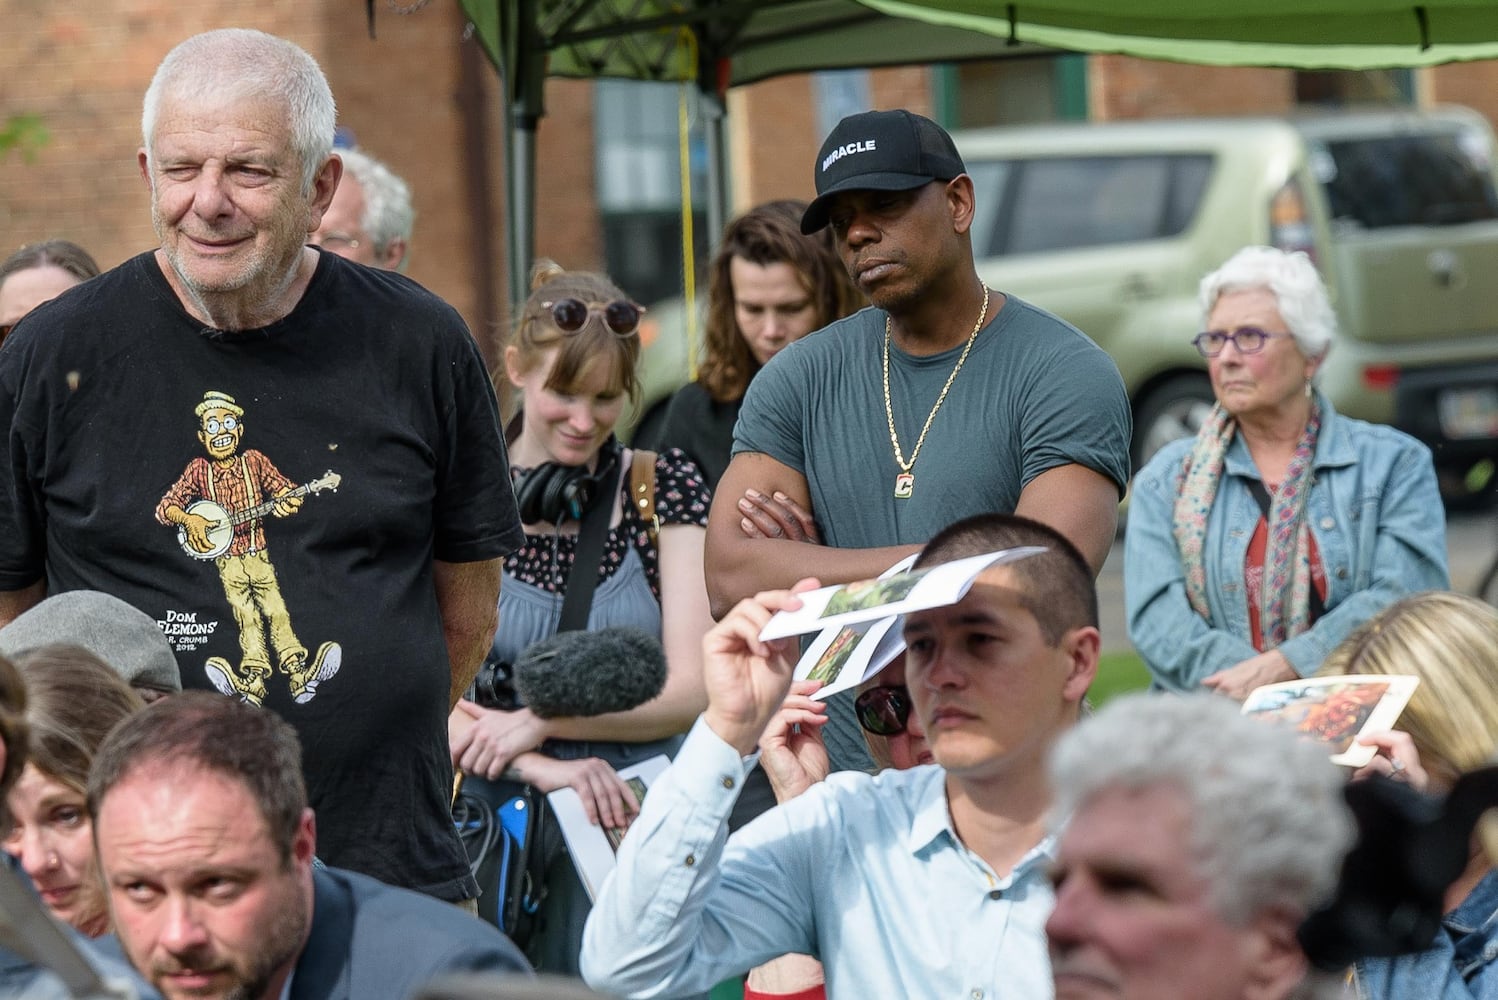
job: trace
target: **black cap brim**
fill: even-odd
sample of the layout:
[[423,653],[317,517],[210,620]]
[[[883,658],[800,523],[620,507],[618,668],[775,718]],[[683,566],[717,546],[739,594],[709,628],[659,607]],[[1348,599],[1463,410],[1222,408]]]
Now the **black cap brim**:
[[800,225],[801,232],[808,236],[828,226],[830,201],[841,192],[864,190],[901,191],[913,189],[941,179],[932,176],[893,172],[875,172],[848,177],[834,184],[814,199],[803,214]]

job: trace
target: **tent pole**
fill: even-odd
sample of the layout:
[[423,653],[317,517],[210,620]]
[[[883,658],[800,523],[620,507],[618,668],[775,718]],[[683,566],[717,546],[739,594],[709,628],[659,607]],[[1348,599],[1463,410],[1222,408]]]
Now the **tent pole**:
[[518,101],[510,110],[506,124],[505,166],[507,191],[506,230],[507,241],[508,303],[510,312],[517,310],[528,294],[528,276],[534,257],[536,137],[539,115],[527,112]]
[[707,189],[706,220],[709,245],[716,248],[729,218],[730,203],[727,150],[726,145],[726,113],[723,100],[716,92],[703,88],[699,93],[707,156]]

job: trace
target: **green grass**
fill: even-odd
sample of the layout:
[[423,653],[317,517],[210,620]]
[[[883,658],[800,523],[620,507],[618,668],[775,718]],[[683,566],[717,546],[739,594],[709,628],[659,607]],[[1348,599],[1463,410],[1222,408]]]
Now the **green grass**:
[[1127,692],[1147,688],[1150,680],[1148,669],[1134,652],[1115,652],[1101,654],[1098,674],[1089,691],[1089,698],[1094,708],[1098,708],[1114,697]]

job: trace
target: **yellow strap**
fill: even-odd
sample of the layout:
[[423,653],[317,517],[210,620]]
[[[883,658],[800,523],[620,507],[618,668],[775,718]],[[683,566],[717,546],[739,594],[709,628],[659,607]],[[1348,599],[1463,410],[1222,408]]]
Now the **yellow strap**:
[[[695,297],[695,263],[690,158],[689,88],[693,86],[684,76],[679,86],[679,167],[681,182],[683,260],[684,264],[684,301],[689,381],[697,381],[697,347],[698,325]],[[681,45],[688,50],[690,65],[695,67],[697,63],[696,38],[692,31],[683,27],[678,36]]]

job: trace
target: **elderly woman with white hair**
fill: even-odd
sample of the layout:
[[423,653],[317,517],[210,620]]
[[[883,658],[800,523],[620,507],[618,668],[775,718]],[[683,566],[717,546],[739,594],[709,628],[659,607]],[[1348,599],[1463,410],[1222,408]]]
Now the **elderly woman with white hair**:
[[1336,321],[1324,285],[1307,256],[1265,247],[1244,248],[1200,283],[1200,302],[1207,325],[1193,341],[1206,360],[1217,403],[1195,436],[1162,448],[1135,478],[1129,513],[1124,566],[1126,607],[1131,641],[1150,669],[1155,686],[1179,691],[1207,688],[1241,700],[1257,686],[1314,674],[1327,654],[1357,626],[1405,594],[1449,587],[1443,512],[1429,449],[1400,431],[1340,416],[1313,382],[1334,340]]

